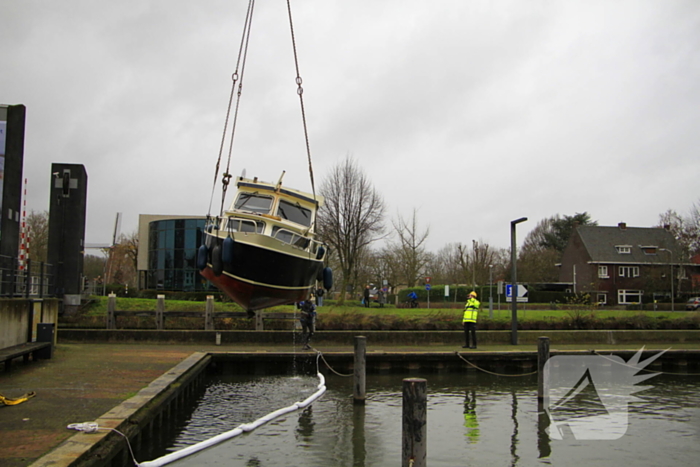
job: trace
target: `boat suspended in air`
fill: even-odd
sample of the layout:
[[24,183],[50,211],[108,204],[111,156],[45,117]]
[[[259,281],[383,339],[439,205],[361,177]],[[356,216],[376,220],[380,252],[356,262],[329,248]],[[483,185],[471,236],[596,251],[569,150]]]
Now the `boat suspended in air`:
[[205,229],[205,241],[199,250],[197,259],[201,274],[233,300],[249,311],[306,300],[318,281],[322,287],[330,289],[332,282],[332,272],[323,265],[327,250],[323,243],[317,240],[314,227],[317,211],[323,204],[324,198],[283,186],[284,171],[278,182],[272,183],[241,177],[236,178],[237,193],[229,209],[224,211],[224,215],[210,220]]
[[[232,76],[233,82],[214,179],[214,185],[203,243],[198,250],[197,265],[204,277],[249,312],[273,306],[303,301],[319,286],[329,290],[332,285],[332,271],[324,266],[327,249],[316,237],[316,218],[318,210],[323,204],[323,196],[316,195],[303,100],[302,80],[299,73],[290,6],[288,10],[297,75],[295,79],[296,91],[300,101],[311,188],[311,194],[283,186],[284,170],[277,183],[259,181],[257,177],[249,180],[243,175],[234,180],[237,190],[229,209],[224,209],[227,189],[231,180],[230,167],[239,106],[242,94],[246,58],[255,0],[249,0],[236,68]],[[210,214],[224,149],[228,145],[228,157],[222,180],[221,206],[217,215]]]

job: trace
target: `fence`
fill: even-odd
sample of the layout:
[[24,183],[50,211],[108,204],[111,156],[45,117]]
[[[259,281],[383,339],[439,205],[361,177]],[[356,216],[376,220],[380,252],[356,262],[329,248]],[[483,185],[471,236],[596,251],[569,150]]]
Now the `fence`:
[[[117,329],[117,318],[121,316],[126,317],[141,316],[139,317],[154,317],[155,327],[158,331],[165,329],[165,320],[168,318],[204,318],[204,330],[215,330],[214,322],[214,318],[252,318],[247,312],[214,312],[214,297],[208,295],[204,311],[165,311],[165,295],[157,295],[156,310],[132,311],[116,310],[116,294],[110,294],[108,298],[106,325],[106,329]],[[255,328],[256,331],[264,331],[264,319],[283,320],[292,319],[298,319],[299,315],[294,313],[272,312],[263,312],[259,310],[254,312]]]
[[18,258],[5,256],[0,255],[0,296],[8,298],[20,297],[27,298],[31,297],[35,298],[54,297],[53,288],[54,279],[53,266],[47,263],[41,262],[34,262],[27,260],[25,265],[20,265]]

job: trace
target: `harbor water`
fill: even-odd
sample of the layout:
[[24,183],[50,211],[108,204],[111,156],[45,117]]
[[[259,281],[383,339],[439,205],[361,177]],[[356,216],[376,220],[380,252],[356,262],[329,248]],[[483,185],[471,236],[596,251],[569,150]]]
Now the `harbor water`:
[[[367,374],[367,403],[356,405],[352,397],[352,378],[326,374],[327,392],[310,407],[284,416],[247,433],[170,464],[174,466],[296,466],[300,467],[355,466],[400,466],[402,439],[402,379],[408,377],[421,377],[427,379],[427,465],[433,466],[618,466],[623,463],[638,466],[696,466],[700,455],[700,375],[659,375],[645,382],[647,389],[637,393],[628,404],[624,434],[614,440],[578,439],[570,432],[555,440],[549,418],[537,403],[537,376],[506,377],[467,371],[457,374]],[[203,394],[193,403],[191,412],[182,414],[181,423],[175,427],[156,457],[222,433],[307,397],[316,390],[318,379],[314,376],[270,376],[229,375],[213,377]],[[584,417],[602,409],[586,399],[582,391],[572,411],[574,417]]]

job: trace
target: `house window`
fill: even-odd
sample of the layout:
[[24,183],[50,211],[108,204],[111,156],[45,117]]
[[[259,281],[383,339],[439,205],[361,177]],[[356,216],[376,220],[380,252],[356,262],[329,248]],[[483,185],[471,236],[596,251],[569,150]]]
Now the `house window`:
[[597,293],[596,296],[596,301],[599,305],[603,305],[607,304],[607,294],[605,293]]
[[609,277],[608,270],[608,266],[606,265],[599,265],[598,268],[598,277],[601,278],[607,278]]
[[631,254],[631,246],[629,245],[617,245],[615,248],[619,254]]
[[641,246],[642,251],[647,255],[656,255],[657,253],[657,247],[655,246]]
[[631,304],[640,303],[642,299],[643,291],[639,290],[631,290],[620,289],[618,292],[618,304]]
[[625,277],[630,278],[635,277],[639,277],[639,266],[619,266],[618,269],[620,278],[621,277]]

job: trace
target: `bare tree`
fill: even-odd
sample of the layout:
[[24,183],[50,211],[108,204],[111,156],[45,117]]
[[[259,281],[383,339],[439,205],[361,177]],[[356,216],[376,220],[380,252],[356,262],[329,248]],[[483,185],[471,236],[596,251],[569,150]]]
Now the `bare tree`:
[[35,212],[32,209],[26,218],[27,235],[29,243],[28,257],[34,262],[47,262],[48,237],[49,232],[48,225],[49,215],[48,211]]
[[700,253],[700,209],[696,202],[692,207],[688,216],[682,216],[673,210],[669,210],[659,216],[659,227],[667,227],[673,235],[682,251],[677,253],[679,259],[687,259],[699,253]]
[[320,237],[334,250],[340,264],[341,272],[341,292],[338,304],[344,303],[345,293],[348,285],[356,285],[356,272],[358,259],[369,245],[380,237],[384,230],[383,218],[384,214],[384,202],[362,170],[357,166],[352,158],[347,157],[344,161],[335,166],[330,175],[322,184],[320,192],[325,198],[325,204],[319,212],[318,219]]
[[392,249],[398,260],[398,266],[400,270],[402,282],[409,287],[414,287],[420,276],[425,274],[425,267],[428,261],[428,254],[425,248],[424,244],[429,235],[429,227],[419,233],[417,222],[416,211],[414,208],[410,221],[406,221],[401,215],[398,215],[396,220],[392,222],[398,237],[398,243],[392,244]]

